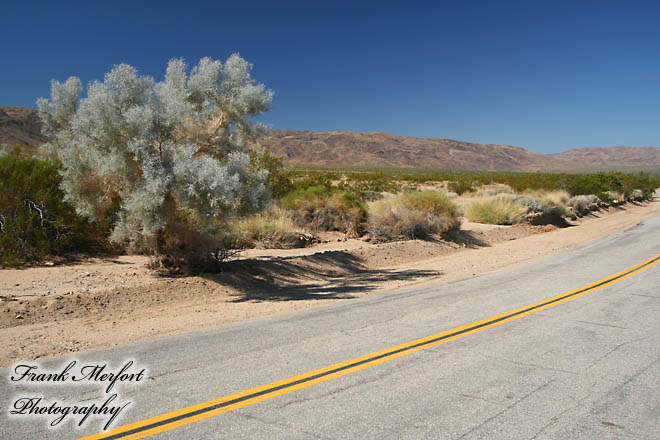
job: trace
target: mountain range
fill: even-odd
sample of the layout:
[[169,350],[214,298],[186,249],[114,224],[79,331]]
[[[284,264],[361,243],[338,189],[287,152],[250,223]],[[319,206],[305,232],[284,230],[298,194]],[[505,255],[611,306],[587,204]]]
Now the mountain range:
[[[602,169],[660,167],[660,147],[592,147],[571,149],[558,154],[542,154],[528,151],[520,147],[506,145],[473,143],[447,139],[428,139],[393,135],[381,132],[363,133],[348,131],[320,132],[289,130],[271,130],[255,144],[261,148],[267,148],[277,155],[285,154],[291,163],[342,166],[434,168],[438,169],[543,172],[595,170]],[[36,110],[20,107],[0,107],[0,144],[13,145],[17,143],[34,150],[47,140],[41,133],[40,121]]]

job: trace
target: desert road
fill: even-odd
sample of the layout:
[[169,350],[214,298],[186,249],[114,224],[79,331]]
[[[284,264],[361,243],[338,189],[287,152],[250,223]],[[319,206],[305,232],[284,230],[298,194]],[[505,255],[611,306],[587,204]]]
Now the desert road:
[[[660,217],[651,218],[635,227],[536,262],[457,282],[421,286],[347,300],[335,304],[176,336],[163,337],[64,358],[22,363],[39,366],[40,371],[58,372],[75,359],[73,368],[108,364],[106,371],[117,371],[131,359],[133,372],[146,368],[143,380],[119,382],[107,393],[108,382],[62,380],[58,385],[10,380],[20,374],[15,367],[3,370],[0,385],[0,439],[144,438],[181,439],[660,439]],[[102,403],[115,392],[118,396],[112,404],[128,403],[106,432],[102,429],[109,415],[91,417],[78,426],[83,415],[68,414],[54,429],[48,426],[58,415],[8,414],[20,399],[42,397],[42,405],[82,406]]]

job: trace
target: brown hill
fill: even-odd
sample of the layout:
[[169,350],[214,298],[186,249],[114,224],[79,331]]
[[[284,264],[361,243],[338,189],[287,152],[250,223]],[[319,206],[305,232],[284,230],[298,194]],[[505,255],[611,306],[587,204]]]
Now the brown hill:
[[569,150],[552,156],[563,161],[568,161],[581,164],[587,164],[591,167],[601,168],[614,167],[637,167],[656,166],[660,165],[660,148],[654,147],[635,147],[615,146],[613,147],[588,147]]
[[482,144],[463,142],[447,139],[428,139],[398,136],[380,132],[368,133],[358,133],[349,131],[323,132],[284,130],[271,130],[266,138],[260,139],[260,146],[269,149],[277,154],[285,154],[292,163],[389,167],[406,167],[465,170],[469,169],[507,171],[538,171],[565,169],[569,166],[559,159],[528,151],[519,147],[491,144]]
[[4,144],[11,146],[18,144],[32,148],[36,148],[46,141],[45,137],[41,133],[41,123],[36,111],[32,109],[20,107],[0,107],[0,145]]
[[[634,147],[580,148],[553,155],[545,155],[528,151],[519,147],[502,145],[470,143],[446,139],[428,139],[398,136],[380,132],[360,133],[350,131],[320,132],[285,130],[272,130],[260,140],[259,145],[279,155],[285,154],[292,163],[349,166],[405,167],[467,170],[520,171],[563,171],[629,167],[645,167],[660,166],[660,147]],[[36,110],[19,107],[0,107],[0,144],[13,145],[17,143],[35,149],[46,141],[41,132],[41,124]]]

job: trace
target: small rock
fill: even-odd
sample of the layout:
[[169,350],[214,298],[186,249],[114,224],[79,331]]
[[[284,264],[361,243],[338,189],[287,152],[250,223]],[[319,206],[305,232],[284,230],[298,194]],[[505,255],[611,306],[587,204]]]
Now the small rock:
[[15,286],[20,286],[20,283],[16,283]]
[[63,306],[62,304],[58,304],[57,307],[58,310],[60,310],[64,307]]
[[15,318],[16,319],[20,319],[18,320],[24,319],[22,315],[18,314],[17,314]]

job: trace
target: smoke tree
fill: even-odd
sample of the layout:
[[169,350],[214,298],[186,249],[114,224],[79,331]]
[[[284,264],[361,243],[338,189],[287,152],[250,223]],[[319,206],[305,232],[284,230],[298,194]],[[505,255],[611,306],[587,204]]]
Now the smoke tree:
[[213,252],[220,244],[214,237],[221,220],[229,213],[247,209],[260,209],[266,202],[266,171],[251,166],[249,155],[243,152],[246,141],[261,130],[252,117],[270,109],[273,93],[254,81],[250,75],[251,65],[235,53],[223,63],[206,57],[190,70],[182,59],[170,59],[164,81],[156,83],[152,77],[139,75],[135,68],[126,64],[115,65],[102,82],[95,81],[88,84],[86,96],[81,98],[82,83],[74,76],[63,82],[51,81],[51,100],[41,98],[37,102],[46,135],[51,139],[45,148],[59,157],[62,164],[62,189],[79,214],[94,220],[110,214],[114,210],[117,216],[111,240],[151,250],[155,255],[183,250],[200,253]]

